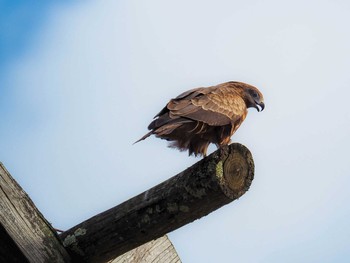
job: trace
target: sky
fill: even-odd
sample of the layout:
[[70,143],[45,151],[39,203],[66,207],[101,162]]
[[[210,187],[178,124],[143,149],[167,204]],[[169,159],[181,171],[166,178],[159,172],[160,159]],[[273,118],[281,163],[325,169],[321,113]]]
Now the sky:
[[56,228],[65,230],[164,181],[200,160],[167,147],[167,142],[152,137],[135,145],[131,144],[146,133],[148,124],[168,100],[189,89],[214,85],[231,80],[243,81],[258,87],[265,97],[265,110],[259,113],[253,109],[231,140],[244,144],[252,152],[255,163],[255,178],[248,192],[239,199],[201,219],[168,234],[183,262],[350,262],[349,153],[350,116],[348,106],[350,94],[350,21],[348,1],[280,1],[272,0],[224,1],[161,1],[157,0],[143,1],[12,1],[2,0],[0,4],[0,112],[2,119],[0,134],[0,160],[29,195],[42,213]]

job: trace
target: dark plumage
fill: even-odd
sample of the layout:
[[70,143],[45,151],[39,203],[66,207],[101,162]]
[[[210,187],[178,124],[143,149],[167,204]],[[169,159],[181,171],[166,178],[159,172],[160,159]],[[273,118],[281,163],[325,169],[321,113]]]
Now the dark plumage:
[[214,86],[203,88],[198,88],[187,91],[172,99],[168,103],[154,118],[155,118],[148,126],[149,132],[136,142],[143,140],[153,134],[158,138],[165,139],[171,142],[169,146],[176,148],[182,151],[188,150],[190,154],[205,156],[210,143],[214,143],[219,147],[230,144],[230,138],[239,127],[244,120],[247,114],[247,108],[254,107],[259,111],[264,109],[264,101],[262,93],[256,88],[245,83],[231,81]]

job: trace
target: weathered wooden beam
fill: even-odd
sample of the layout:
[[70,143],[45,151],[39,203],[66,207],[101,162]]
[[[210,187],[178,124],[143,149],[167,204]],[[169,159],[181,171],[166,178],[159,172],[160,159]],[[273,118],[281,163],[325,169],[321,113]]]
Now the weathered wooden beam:
[[89,219],[61,234],[63,243],[72,255],[78,255],[83,262],[105,262],[149,241],[159,238],[167,233],[204,216],[243,195],[250,187],[254,174],[254,165],[252,156],[248,149],[242,145],[236,143],[217,151],[177,175],[162,183],[119,205]]
[[109,263],[125,263],[129,262],[136,263],[154,263],[158,262],[165,263],[182,263],[174,247],[166,235],[155,240],[150,241],[130,251],[129,251],[113,260]]
[[7,243],[7,246],[0,245],[0,259],[12,259],[13,261],[5,260],[0,262],[32,262],[36,263],[43,262],[70,262],[70,257],[66,251],[56,233],[51,226],[42,215],[28,196],[12,177],[5,168],[1,162],[0,164],[0,240],[0,244]]

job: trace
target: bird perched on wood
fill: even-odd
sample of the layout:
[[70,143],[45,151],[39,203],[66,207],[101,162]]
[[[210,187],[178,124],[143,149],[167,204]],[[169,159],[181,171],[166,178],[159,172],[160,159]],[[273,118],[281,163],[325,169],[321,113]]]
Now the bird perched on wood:
[[217,85],[205,88],[203,87],[190,90],[183,93],[168,102],[166,106],[156,115],[148,127],[150,131],[135,143],[145,139],[153,134],[158,138],[165,139],[171,142],[169,147],[177,148],[182,151],[188,150],[190,154],[206,156],[207,149],[210,143],[214,143],[218,147],[228,145],[231,141],[231,136],[235,133],[246,117],[248,108],[253,107],[260,111],[265,108],[263,94],[255,87],[245,83],[239,82],[231,81]]

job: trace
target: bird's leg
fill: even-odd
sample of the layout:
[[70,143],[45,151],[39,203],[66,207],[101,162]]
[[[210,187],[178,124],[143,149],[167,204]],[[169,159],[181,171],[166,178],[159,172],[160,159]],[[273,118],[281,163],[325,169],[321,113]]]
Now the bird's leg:
[[229,151],[229,149],[228,145],[224,145],[220,147],[220,151],[221,155],[228,155]]
[[228,145],[231,143],[231,139],[228,137],[224,138],[223,140],[216,144],[216,145],[220,151],[220,155],[222,156],[224,155],[228,155],[229,151]]
[[224,145],[218,145],[219,150],[220,152],[220,156],[223,156],[228,155],[229,151],[229,148],[227,144],[222,144]]

